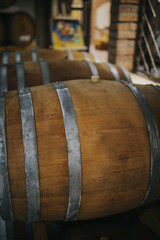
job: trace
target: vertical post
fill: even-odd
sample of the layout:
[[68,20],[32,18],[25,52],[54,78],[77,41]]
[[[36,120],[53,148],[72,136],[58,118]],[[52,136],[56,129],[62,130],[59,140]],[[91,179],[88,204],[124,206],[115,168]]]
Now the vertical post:
[[51,43],[50,28],[49,23],[51,16],[51,0],[44,0],[46,1],[40,0],[34,0],[35,9],[35,13],[36,19],[35,18],[36,26],[36,35],[37,43],[38,47],[43,48],[45,48],[52,44]]
[[90,41],[90,29],[91,13],[91,0],[84,0],[83,3],[84,7],[83,5],[84,10],[83,15],[84,31],[85,45],[87,46],[87,50],[89,51]]

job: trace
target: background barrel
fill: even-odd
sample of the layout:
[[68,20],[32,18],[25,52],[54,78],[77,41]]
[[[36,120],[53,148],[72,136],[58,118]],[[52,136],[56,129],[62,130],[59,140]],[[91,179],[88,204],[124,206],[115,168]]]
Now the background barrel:
[[[82,200],[78,219],[87,219],[103,217],[122,212],[135,208],[142,203],[147,190],[150,176],[150,148],[147,128],[142,111],[135,97],[128,87],[120,82],[112,81],[101,81],[94,83],[89,80],[79,80],[75,81],[68,81],[66,84],[71,96],[77,120],[80,142],[82,166]],[[36,133],[38,157],[40,189],[40,216],[41,220],[65,220],[66,212],[68,201],[68,167],[66,137],[64,127],[64,123],[60,103],[55,89],[52,84],[30,88],[33,104]],[[6,93],[5,104],[7,151],[8,160],[9,178],[13,211],[15,220],[27,220],[27,208],[23,142],[19,99],[17,91],[11,91]],[[151,86],[142,86],[140,88],[150,105],[160,134],[160,110],[159,106],[160,98],[160,92]],[[160,198],[160,185],[154,198],[155,199]]]
[[6,8],[10,6],[16,2],[16,0],[0,0],[0,8]]
[[[47,62],[45,61],[41,61],[42,63],[34,61],[30,61],[22,63],[21,64],[22,69],[24,65],[24,70],[25,86],[28,87],[40,85],[46,83],[44,82],[49,83],[49,82],[66,81],[74,79],[86,79],[91,78],[93,74],[88,62],[84,61],[59,60],[48,60]],[[5,67],[7,68],[6,75],[6,79],[8,87],[8,90],[14,90],[18,89],[18,74],[17,69],[18,63],[17,65],[13,64],[11,64]],[[97,70],[97,72],[101,80],[102,79],[111,80],[115,80],[113,73],[112,73],[110,68],[107,64],[103,63],[94,63],[93,65]],[[115,65],[111,65],[117,72],[119,76],[119,79],[127,80],[127,79],[122,70],[119,66]],[[44,68],[40,65],[44,63]],[[0,83],[1,81],[1,76],[0,78]]]
[[5,13],[1,14],[5,28],[5,40],[4,44],[9,45],[25,46],[32,42],[35,36],[35,29],[34,22],[30,15],[26,14],[28,13],[21,12],[18,12],[14,13]]
[[[70,60],[84,60],[86,55],[87,55],[89,60],[93,62],[95,62],[97,61],[94,55],[90,53],[85,53],[85,55],[84,56],[84,52],[72,51],[70,50],[69,52],[65,50],[61,50],[45,49],[32,49],[34,50],[29,50],[19,51],[20,57],[21,57],[21,61],[28,61],[40,59],[51,60],[58,59],[62,59],[66,58],[70,59],[71,56],[69,55],[72,55],[72,59]],[[10,64],[14,64],[15,62],[15,52],[10,52],[12,53],[8,53],[8,63]],[[1,54],[0,58],[0,62],[1,64],[4,63],[3,60],[3,54]],[[72,54],[69,54],[70,53]]]

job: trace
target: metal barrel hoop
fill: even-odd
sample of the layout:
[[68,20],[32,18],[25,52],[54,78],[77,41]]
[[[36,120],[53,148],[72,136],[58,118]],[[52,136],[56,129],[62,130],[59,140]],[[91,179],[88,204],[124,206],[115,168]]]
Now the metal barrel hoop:
[[32,61],[37,61],[38,60],[37,51],[36,49],[31,49],[31,53]]
[[149,141],[150,145],[150,160],[151,162],[150,177],[147,191],[146,193],[143,201],[140,206],[147,204],[152,198],[152,197],[155,192],[159,182],[160,174],[160,160],[159,162],[160,156],[160,143],[158,131],[157,126],[151,109],[146,99],[140,90],[130,82],[124,81],[120,81],[129,88],[136,98],[139,105],[142,111],[146,124],[148,132]]
[[16,62],[16,66],[17,78],[17,82],[18,90],[19,90],[25,87],[25,77],[24,64],[21,62],[17,63]]
[[124,67],[120,65],[117,65],[122,71],[125,76],[127,81],[130,82],[132,82],[131,79],[129,71]]
[[24,159],[25,169],[26,187],[28,218],[29,221],[36,221],[40,219],[40,189],[39,178],[38,159],[37,146],[36,133],[34,117],[33,105],[32,100],[31,93],[29,88],[24,88],[19,91],[20,113],[21,111],[22,136],[23,136]]
[[94,59],[96,63],[100,63],[100,61],[98,57],[96,56],[97,55],[92,53]]
[[52,84],[56,90],[60,103],[62,111],[63,118],[65,131],[66,139],[68,154],[68,171],[69,183],[68,204],[66,217],[65,221],[71,221],[75,220],[78,216],[80,208],[81,201],[82,181],[82,176],[81,157],[81,153],[79,135],[76,116],[73,103],[68,89],[66,85],[62,82],[55,82],[57,83],[52,83]]
[[73,54],[71,50],[67,49],[66,52],[67,50],[68,59],[70,60],[74,60],[74,58]]
[[111,72],[113,76],[115,81],[120,81],[120,76],[117,69],[114,67],[115,66],[110,63],[106,62],[105,64],[107,65]]
[[6,50],[4,53],[3,51],[2,58],[2,64],[8,64],[9,62],[9,54]]
[[87,52],[82,52],[84,57],[84,60],[87,61],[91,61],[91,60]]
[[97,68],[93,62],[85,60],[85,61],[88,65],[89,68],[92,75],[92,76],[96,76],[99,77],[99,73]]
[[11,197],[10,186],[9,182],[8,163],[7,155],[6,136],[5,116],[5,93],[2,93],[1,91],[0,96],[0,214],[2,218],[2,219],[12,221],[14,220],[13,213]]
[[159,91],[160,91],[160,86],[159,85],[155,85],[151,84],[152,85],[149,85],[153,87]]
[[15,54],[15,62],[17,63],[21,62],[21,55],[20,51],[16,51]]
[[42,59],[40,59],[39,62],[42,75],[42,78],[43,84],[47,84],[51,83],[50,77],[50,73],[48,64],[46,60]]
[[8,90],[8,66],[7,64],[3,64],[1,65],[0,66],[0,92],[7,92]]

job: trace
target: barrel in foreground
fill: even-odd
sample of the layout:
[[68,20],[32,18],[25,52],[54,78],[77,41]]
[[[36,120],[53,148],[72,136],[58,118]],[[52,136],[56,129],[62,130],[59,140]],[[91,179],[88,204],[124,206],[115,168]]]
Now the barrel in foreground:
[[[3,143],[1,150],[3,158],[1,165],[1,177],[5,180],[1,182],[3,191],[1,195],[1,214],[4,219],[21,221],[30,220],[68,220],[97,218],[111,215],[132,209],[151,200],[155,191],[154,199],[160,199],[159,186],[156,190],[159,179],[159,154],[160,112],[158,104],[160,100],[160,91],[152,86],[140,86],[136,87],[128,83],[112,81],[101,81],[94,83],[89,80],[76,80],[63,83],[57,83],[25,89],[20,91],[11,91],[1,96],[1,139]],[[155,145],[151,145],[151,135],[153,141]],[[149,130],[149,125],[152,129],[152,134]],[[4,173],[8,178],[4,178]],[[150,105],[146,102],[146,98]]]

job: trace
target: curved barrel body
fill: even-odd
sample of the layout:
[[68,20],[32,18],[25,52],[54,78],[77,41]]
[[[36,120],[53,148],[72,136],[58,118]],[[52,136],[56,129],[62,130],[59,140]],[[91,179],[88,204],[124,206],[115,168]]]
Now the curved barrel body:
[[[3,156],[7,163],[9,186],[6,182],[5,194],[6,198],[3,203],[3,194],[1,197],[2,201],[1,212],[3,218],[21,221],[30,220],[60,220],[87,219],[103,217],[122,212],[135,208],[143,203],[150,184],[151,174],[151,149],[147,127],[143,112],[135,96],[125,84],[121,82],[100,80],[97,84],[87,80],[77,80],[75,81],[68,81],[63,84],[52,84],[35,87],[18,92],[14,91],[6,92],[5,97],[1,95],[1,123],[0,133],[6,137],[6,151]],[[152,86],[137,86],[144,95],[149,104],[160,135],[160,111],[159,107],[160,97],[160,92]],[[156,193],[152,199],[160,199],[160,185]],[[1,129],[5,123],[5,132]],[[155,167],[159,172],[159,164]],[[5,208],[8,200],[9,207]],[[152,175],[156,173],[153,170]]]
[[8,45],[27,46],[30,42],[31,43],[35,36],[35,29],[34,22],[30,15],[26,14],[28,13],[21,12],[17,12],[15,13],[4,13],[1,15],[3,23],[5,27],[5,33],[4,44],[7,45]]
[[67,59],[65,58],[72,60],[86,60],[96,62],[98,62],[98,59],[90,53],[76,51],[68,50],[62,50],[44,49],[31,49],[33,50],[28,50],[13,52],[9,53],[5,52],[1,54],[0,61],[1,65],[2,63],[7,64],[5,63],[13,64],[16,62],[23,61],[21,62],[28,61],[32,61],[30,60],[36,61],[39,59],[51,60],[56,59]]
[[47,61],[43,60],[38,61],[31,61],[9,65],[2,65],[0,68],[0,85],[3,90],[2,84],[6,86],[6,90],[15,90],[21,87],[29,87],[59,81],[66,81],[74,79],[88,79],[92,76],[98,76],[102,79],[111,80],[129,80],[122,69],[117,65],[113,65],[105,63],[93,63],[86,61],[82,61],[60,60],[49,60]]

